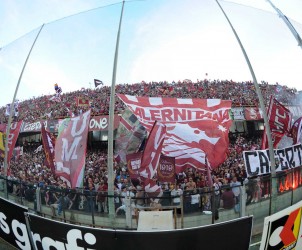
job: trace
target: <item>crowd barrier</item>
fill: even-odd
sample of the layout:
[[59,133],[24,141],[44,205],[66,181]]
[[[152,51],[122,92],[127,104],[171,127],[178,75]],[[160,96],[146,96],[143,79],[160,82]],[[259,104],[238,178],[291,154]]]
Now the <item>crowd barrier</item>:
[[[79,189],[74,190],[51,187],[44,188],[16,180],[11,180],[1,176],[0,179],[0,195],[7,201],[11,201],[17,206],[26,209],[22,212],[29,212],[50,220],[80,226],[95,228],[110,228],[116,230],[137,230],[139,211],[143,210],[147,211],[156,210],[173,210],[174,229],[183,229],[203,226],[216,225],[248,216],[253,216],[253,224],[252,235],[262,233],[264,219],[271,214],[270,208],[271,204],[270,180],[269,176],[256,179],[252,179],[243,185],[237,186],[240,190],[239,201],[232,209],[225,209],[215,202],[216,195],[215,190],[207,188],[184,192],[181,196],[171,196],[171,192],[165,191],[161,197],[150,197],[146,195],[140,198],[143,202],[139,208],[136,205],[138,200],[133,196],[126,197],[117,194],[113,197],[115,208],[117,212],[113,217],[108,214],[108,195],[105,193],[100,193]],[[278,175],[278,192],[276,208],[279,211],[285,209],[302,200],[300,168]],[[122,200],[128,200],[130,205],[126,206],[130,212],[125,208],[117,209],[123,205]],[[173,202],[174,198],[179,198],[180,204],[174,204]],[[152,204],[154,199],[158,199],[158,206]],[[229,186],[224,184],[221,188],[222,192]],[[6,197],[4,191],[5,184],[8,192]],[[73,200],[70,204],[68,199]],[[55,202],[56,199],[62,202]],[[16,219],[20,222],[20,217]]]

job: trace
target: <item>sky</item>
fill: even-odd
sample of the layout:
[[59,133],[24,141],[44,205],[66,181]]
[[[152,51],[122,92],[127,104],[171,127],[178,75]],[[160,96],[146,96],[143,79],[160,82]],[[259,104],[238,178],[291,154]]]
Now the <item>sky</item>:
[[[27,1],[11,0],[0,0],[0,84],[1,90],[0,106],[4,106],[12,101],[19,79],[20,83],[16,97],[21,101],[37,96],[54,94],[54,83],[58,84],[64,92],[74,91],[83,88],[94,88],[93,79],[103,80],[105,85],[111,86],[117,33],[122,3],[118,0],[31,0]],[[141,0],[139,1],[126,1],[123,15],[118,57],[116,84],[133,83],[144,81],[175,81],[189,79],[193,81],[204,78],[225,80],[246,81],[252,80],[251,74],[238,44],[230,27],[218,6],[214,0]],[[219,1],[233,25],[247,53],[258,82],[266,81],[272,84],[277,83],[301,90],[301,69],[302,49],[282,20],[266,0],[232,0],[234,1]],[[302,0],[272,0],[273,4],[281,10],[292,22],[298,33],[302,35]],[[24,63],[36,38],[37,38],[22,74]]]

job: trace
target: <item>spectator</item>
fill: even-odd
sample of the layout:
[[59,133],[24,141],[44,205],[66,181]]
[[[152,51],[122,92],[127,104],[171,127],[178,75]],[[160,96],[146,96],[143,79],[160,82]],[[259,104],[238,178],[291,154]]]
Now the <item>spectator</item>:
[[229,186],[222,194],[221,197],[221,207],[225,209],[230,209],[234,208],[235,204],[235,196],[233,192],[230,188]]

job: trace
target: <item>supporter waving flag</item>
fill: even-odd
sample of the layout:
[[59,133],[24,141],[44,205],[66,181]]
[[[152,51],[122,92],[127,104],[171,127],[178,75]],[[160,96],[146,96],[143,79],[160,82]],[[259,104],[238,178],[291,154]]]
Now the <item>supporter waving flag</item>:
[[59,176],[68,183],[68,186],[72,188],[81,187],[83,186],[83,180],[85,165],[85,161],[87,144],[88,132],[90,117],[90,110],[78,116],[70,118],[64,119],[59,128],[58,135],[55,146],[55,159],[56,167],[55,171],[57,176]]

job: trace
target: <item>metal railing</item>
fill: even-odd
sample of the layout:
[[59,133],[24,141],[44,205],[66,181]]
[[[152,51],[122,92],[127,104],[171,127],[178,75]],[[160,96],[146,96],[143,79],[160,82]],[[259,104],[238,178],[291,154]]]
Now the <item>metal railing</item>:
[[[255,179],[251,179],[241,185],[234,187],[227,185],[222,185],[218,194],[216,190],[209,188],[201,188],[188,191],[183,191],[181,195],[173,196],[170,190],[164,190],[162,197],[153,197],[146,193],[137,197],[137,191],[129,190],[125,193],[116,192],[113,196],[115,210],[117,219],[124,221],[124,227],[130,229],[136,229],[139,211],[146,210],[173,210],[174,218],[175,228],[180,228],[193,226],[201,225],[212,224],[244,216],[248,214],[254,214],[255,219],[262,219],[270,214],[270,176],[263,176]],[[45,186],[37,184],[31,184],[15,179],[11,179],[0,175],[0,195],[8,199],[25,206],[36,213],[46,217],[78,224],[96,227],[108,227],[104,221],[109,217],[108,212],[108,196],[107,192],[101,192],[79,189],[66,189],[50,186]],[[296,169],[278,174],[278,208],[282,209],[291,205],[301,200],[300,193],[295,191],[298,187],[302,186],[301,167]],[[239,188],[240,192],[239,196],[228,207],[220,203],[227,192],[235,188]],[[198,222],[189,219],[194,216],[200,219]],[[5,184],[8,191],[8,196],[4,194]],[[118,226],[110,225],[114,227],[123,227],[120,223]],[[174,202],[178,197],[180,202]]]

